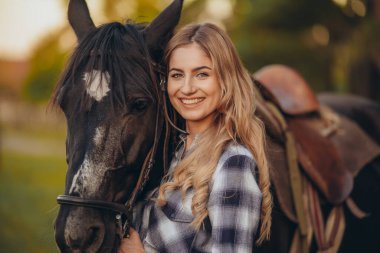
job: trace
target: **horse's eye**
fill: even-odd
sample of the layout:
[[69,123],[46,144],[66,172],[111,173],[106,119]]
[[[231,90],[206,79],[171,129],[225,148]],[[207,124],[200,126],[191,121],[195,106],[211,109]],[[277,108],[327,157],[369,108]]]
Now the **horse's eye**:
[[137,99],[132,102],[131,107],[132,112],[141,112],[145,110],[148,106],[148,100],[146,99]]

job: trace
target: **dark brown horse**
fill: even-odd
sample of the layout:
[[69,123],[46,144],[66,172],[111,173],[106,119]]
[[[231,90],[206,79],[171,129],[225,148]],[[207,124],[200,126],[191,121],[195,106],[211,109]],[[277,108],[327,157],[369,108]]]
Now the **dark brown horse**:
[[[176,1],[149,25],[110,23],[95,28],[85,1],[73,0],[69,2],[69,20],[77,36],[79,43],[59,82],[52,101],[61,108],[67,120],[66,158],[68,166],[64,196],[57,198],[61,206],[55,224],[55,234],[57,245],[62,252],[115,252],[122,238],[128,230],[133,204],[143,190],[149,190],[149,185],[157,185],[163,174],[163,154],[164,139],[168,140],[165,126],[164,105],[161,88],[158,83],[159,63],[165,46],[179,20],[183,1]],[[144,188],[148,175],[152,180]],[[144,172],[140,173],[142,167]]]
[[[95,27],[85,2],[81,0],[71,0],[69,6],[69,20],[78,38],[78,44],[57,86],[53,100],[63,111],[67,120],[66,154],[68,167],[64,194],[57,198],[61,205],[55,224],[55,235],[57,244],[61,252],[116,252],[121,238],[128,232],[133,204],[149,190],[157,186],[165,171],[177,131],[168,122],[173,113],[167,110],[165,92],[159,81],[166,71],[160,66],[163,50],[179,20],[183,1],[176,0],[148,25],[111,23]],[[302,219],[301,205],[293,203],[294,193],[290,192],[289,164],[300,164],[313,153],[298,134],[316,130],[319,123],[320,110],[314,106],[312,111],[295,115],[271,107],[270,103],[276,104],[275,96],[262,84],[263,98],[260,112],[268,128],[269,157],[272,164],[273,191],[275,199],[271,240],[256,248],[254,252],[289,252],[295,232]],[[379,244],[375,237],[379,226],[379,172],[379,159],[373,160],[368,157],[352,170],[358,172],[352,176],[343,168],[350,161],[344,152],[329,162],[339,168],[333,176],[321,168],[322,172],[297,168],[300,180],[317,179],[310,184],[315,195],[321,196],[322,212],[325,217],[334,206],[344,207],[346,229],[342,241],[341,252],[353,252],[362,247],[366,253]],[[348,195],[366,215],[360,219],[351,214],[352,210],[345,207]],[[331,155],[337,152],[324,138],[316,138],[311,142],[324,144]],[[298,146],[295,158],[303,157],[303,161],[289,163],[290,149]],[[324,156],[323,150],[309,159],[313,162]],[[320,243],[313,239],[310,252],[315,252]],[[296,146],[289,144],[290,136],[294,136]],[[277,125],[282,117],[287,124]],[[299,118],[307,118],[306,123]],[[330,134],[333,141],[334,130]],[[300,237],[300,246],[304,240]],[[342,141],[337,137],[336,142]]]

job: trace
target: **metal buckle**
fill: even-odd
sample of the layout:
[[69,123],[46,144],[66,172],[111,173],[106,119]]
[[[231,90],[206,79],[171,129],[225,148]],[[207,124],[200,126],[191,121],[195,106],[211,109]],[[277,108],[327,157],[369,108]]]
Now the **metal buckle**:
[[160,73],[160,81],[159,85],[162,91],[166,91],[166,78],[162,75]]

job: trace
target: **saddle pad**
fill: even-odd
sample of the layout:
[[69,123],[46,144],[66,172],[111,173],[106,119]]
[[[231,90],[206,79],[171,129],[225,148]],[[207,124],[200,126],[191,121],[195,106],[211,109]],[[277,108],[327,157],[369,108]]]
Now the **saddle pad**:
[[297,117],[299,118],[291,118],[287,119],[288,128],[293,133],[296,144],[298,159],[305,173],[317,187],[330,204],[340,204],[348,197],[352,190],[353,186],[353,177],[349,170],[343,166],[342,160],[339,153],[332,142],[328,138],[324,137],[314,128],[310,118],[302,117],[304,118]]
[[270,175],[272,186],[277,197],[276,199],[279,203],[279,207],[283,212],[288,219],[296,223],[297,223],[297,218],[293,199],[292,195],[290,182],[289,178],[289,174],[287,158],[285,149],[282,144],[276,142],[272,139],[267,137],[266,141],[267,147],[267,155],[269,159],[269,167]]

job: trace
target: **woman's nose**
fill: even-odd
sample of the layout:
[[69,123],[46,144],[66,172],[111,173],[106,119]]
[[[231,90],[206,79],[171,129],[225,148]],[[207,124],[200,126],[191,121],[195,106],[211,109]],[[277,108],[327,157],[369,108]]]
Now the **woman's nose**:
[[182,84],[181,91],[182,93],[188,95],[186,94],[191,94],[195,92],[196,90],[196,86],[194,84],[193,80],[190,78],[185,78],[184,81],[183,86]]

